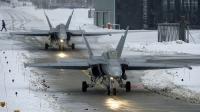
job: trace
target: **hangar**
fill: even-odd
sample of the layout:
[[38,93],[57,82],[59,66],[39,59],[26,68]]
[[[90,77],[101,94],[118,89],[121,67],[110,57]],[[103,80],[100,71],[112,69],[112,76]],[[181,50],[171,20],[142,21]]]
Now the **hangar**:
[[190,28],[195,29],[200,29],[200,0],[95,0],[94,5],[95,10],[94,19],[94,25],[107,28],[107,24],[109,23],[114,26],[111,28],[115,28],[117,29],[120,25],[120,28],[125,30],[126,26],[129,26],[129,29],[157,29],[157,23],[176,23],[180,21],[181,16],[185,16],[187,22],[190,26]]

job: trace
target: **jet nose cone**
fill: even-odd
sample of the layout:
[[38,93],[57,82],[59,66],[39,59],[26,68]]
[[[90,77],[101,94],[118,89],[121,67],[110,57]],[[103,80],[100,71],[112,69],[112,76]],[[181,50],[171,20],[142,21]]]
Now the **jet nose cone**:
[[121,68],[117,67],[113,67],[110,71],[110,76],[114,77],[112,78],[117,78],[121,77],[122,73],[122,72]]
[[61,39],[67,39],[67,35],[65,34],[60,34],[59,37]]
[[117,72],[116,73],[115,71],[114,76],[120,76],[121,74],[121,72],[119,71]]

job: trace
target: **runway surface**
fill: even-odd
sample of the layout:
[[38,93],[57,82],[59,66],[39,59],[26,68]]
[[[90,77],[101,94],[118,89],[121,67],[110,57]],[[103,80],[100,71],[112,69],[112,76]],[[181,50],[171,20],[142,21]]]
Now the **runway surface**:
[[[142,85],[139,80],[141,75],[142,71],[134,71],[133,74],[130,74],[130,71],[127,71],[128,79],[132,84],[132,88],[131,92],[126,92],[125,89],[117,88],[117,95],[115,96],[112,95],[108,96],[105,87],[102,85],[98,84],[93,88],[88,88],[88,92],[82,92],[81,85],[82,81],[87,81],[89,84],[90,80],[87,71],[71,70],[64,70],[42,69],[34,69],[39,73],[39,77],[45,78],[46,84],[51,87],[46,91],[50,94],[54,94],[57,99],[57,102],[62,105],[62,109],[63,108],[70,111],[85,112],[97,112],[95,111],[110,112],[114,111],[117,112],[122,112],[126,111],[133,112],[200,112],[200,104],[189,103],[187,102],[174,99],[161,95],[153,91],[148,90],[144,89]],[[8,42],[0,45],[1,49],[8,50],[25,50],[29,51],[31,57],[35,57],[36,62],[44,62],[46,61],[55,62],[58,57],[62,54],[70,58],[74,57],[79,58],[87,58],[87,53],[86,49],[80,49],[72,50],[69,48],[64,51],[58,51],[56,47],[48,50],[44,50],[44,43],[47,43],[46,37],[8,37],[5,33],[5,36],[1,36],[0,39],[1,40]],[[10,15],[4,11],[5,15],[11,18],[16,18],[14,19],[21,18],[18,16],[26,17],[26,20],[36,20],[29,22],[35,22],[35,24],[42,26],[43,23],[30,15],[16,11],[14,15],[11,10],[6,11],[11,13]],[[94,53],[99,54],[103,51],[101,50],[94,50]],[[30,26],[28,22],[25,26],[25,28]],[[17,29],[21,23],[15,25]],[[17,30],[23,31],[24,29],[19,29]]]

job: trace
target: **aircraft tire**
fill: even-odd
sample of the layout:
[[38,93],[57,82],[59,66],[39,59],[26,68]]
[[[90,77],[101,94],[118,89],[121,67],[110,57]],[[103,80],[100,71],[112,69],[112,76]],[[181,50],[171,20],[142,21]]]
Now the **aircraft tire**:
[[110,95],[110,87],[107,87],[107,95]]
[[82,91],[85,92],[87,91],[87,88],[88,86],[86,81],[83,81],[82,84]]
[[72,44],[71,47],[72,45],[72,50],[76,49],[75,48],[75,44],[73,42]]
[[130,92],[131,90],[131,85],[130,81],[127,81],[126,84],[126,92]]
[[116,95],[116,88],[113,88],[113,95]]
[[45,45],[45,49],[47,50],[49,46],[46,42]]

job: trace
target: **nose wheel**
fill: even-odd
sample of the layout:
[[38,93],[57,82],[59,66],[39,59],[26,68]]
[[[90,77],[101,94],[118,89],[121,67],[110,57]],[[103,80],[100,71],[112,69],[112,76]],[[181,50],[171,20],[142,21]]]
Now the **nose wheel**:
[[110,95],[111,92],[113,95],[116,95],[116,89],[114,83],[114,79],[112,78],[110,78],[110,85],[111,86],[107,87],[107,95]]
[[111,91],[113,95],[116,95],[116,88],[110,89],[110,87],[107,87],[107,95],[110,95]]
[[63,47],[65,46],[59,45],[58,46],[58,50],[60,51],[64,51],[65,48]]

